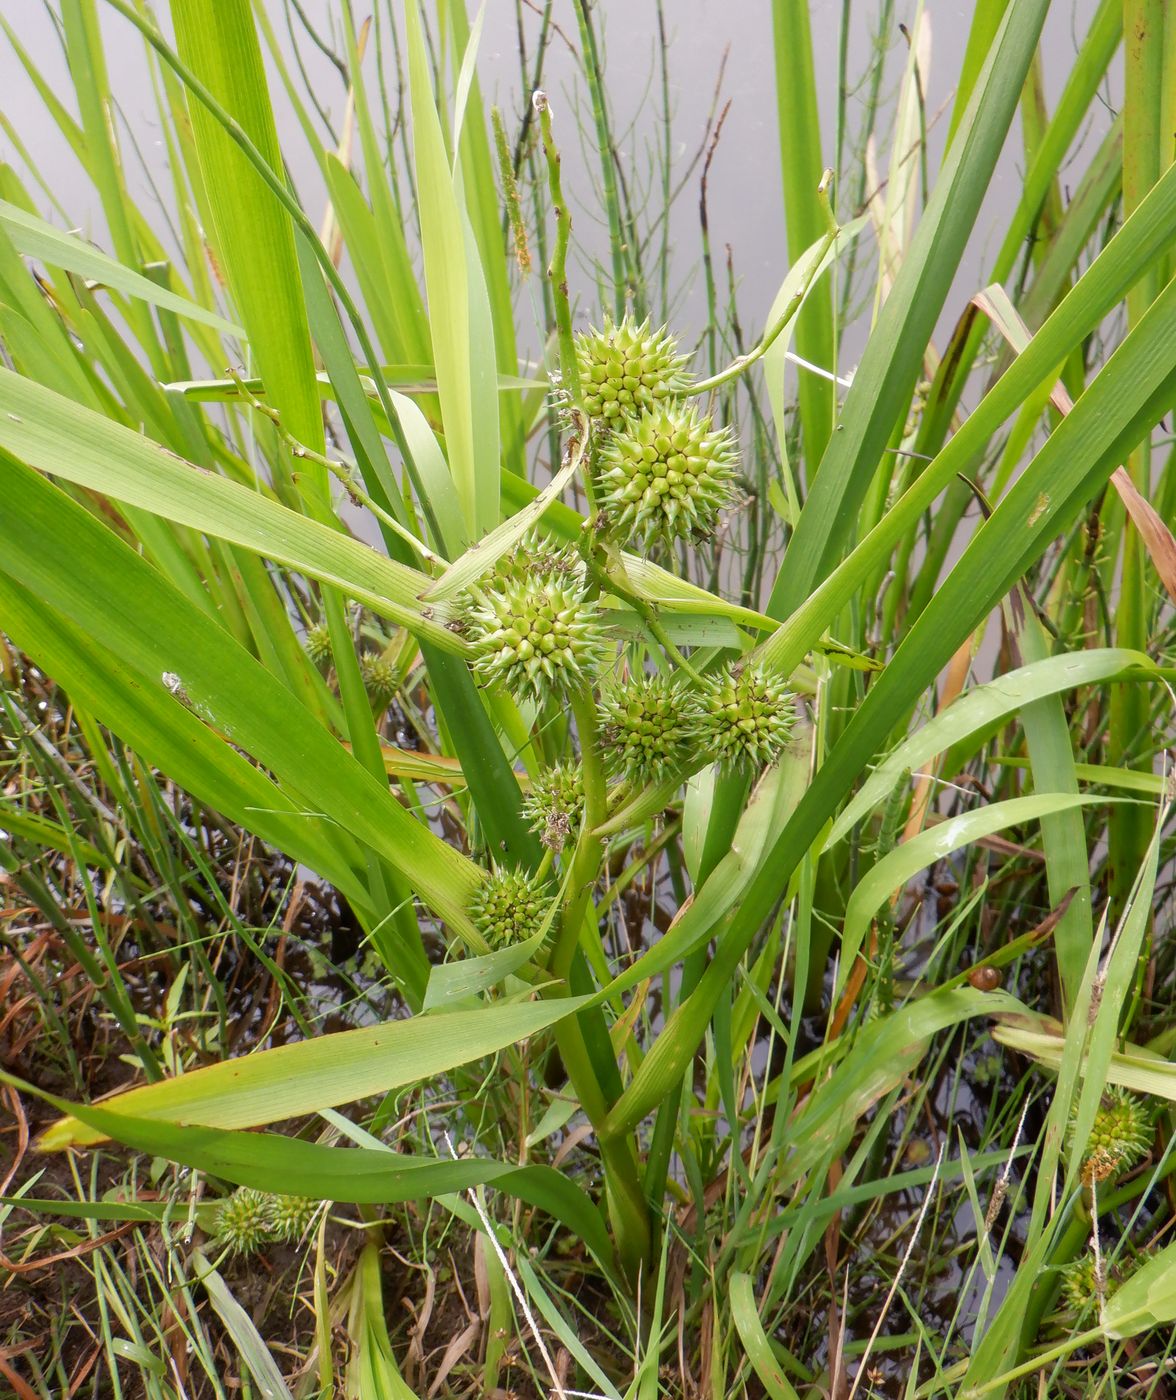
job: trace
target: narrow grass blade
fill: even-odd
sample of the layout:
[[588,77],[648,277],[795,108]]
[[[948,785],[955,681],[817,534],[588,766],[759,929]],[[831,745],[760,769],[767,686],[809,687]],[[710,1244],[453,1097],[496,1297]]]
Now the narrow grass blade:
[[1129,676],[1155,676],[1156,666],[1144,653],[1115,648],[1104,648],[1049,657],[1018,668],[985,685],[971,689],[891,751],[874,770],[834,823],[827,842],[830,846],[844,839],[853,826],[884,801],[903,776],[922,768],[930,759],[974,734],[980,734],[1032,702],[1082,686]]
[[779,572],[768,611],[784,618],[806,598],[849,542],[853,521],[882,460],[886,441],[908,401],[922,366],[924,351],[949,289],[1006,136],[1048,7],[1048,0],[1025,0],[1008,11],[991,49],[961,130],[948,152],[909,252],[871,335],[840,416],[839,427],[821,464]]
[[225,335],[244,339],[244,332],[239,326],[116,261],[75,235],[62,232],[46,222],[6,201],[0,201],[0,222],[19,252],[54,267],[60,268],[210,327]]
[[799,1400],[798,1394],[786,1377],[775,1357],[759,1316],[755,1300],[751,1276],[744,1273],[736,1273],[731,1276],[729,1287],[732,1319],[752,1368],[771,1400]]
[[198,1249],[190,1256],[193,1270],[206,1292],[213,1309],[220,1319],[257,1387],[257,1394],[264,1400],[294,1400],[273,1357],[249,1315],[231,1291],[223,1278]]
[[[213,214],[220,262],[247,331],[255,362],[285,425],[295,439],[320,452],[325,442],[313,358],[291,220],[215,115],[194,98],[189,101],[189,113],[205,189]],[[249,0],[172,0],[171,9],[179,55],[225,110],[240,124],[278,178],[284,178],[284,167]]]

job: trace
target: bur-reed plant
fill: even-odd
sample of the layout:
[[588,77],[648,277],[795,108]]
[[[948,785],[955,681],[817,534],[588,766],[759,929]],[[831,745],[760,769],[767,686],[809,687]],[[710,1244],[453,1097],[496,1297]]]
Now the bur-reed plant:
[[[908,1394],[1007,1394],[1024,1379],[1082,1389],[1128,1367],[1165,1367],[1176,1304],[1168,1245],[1084,1313],[1076,1280],[1092,1237],[1105,1278],[1169,1224],[1171,1060],[1171,714],[1176,476],[1156,434],[1176,385],[1171,249],[1176,232],[1176,181],[1165,149],[1175,22],[1157,3],[1099,4],[1052,113],[1039,74],[1049,0],[977,6],[933,180],[919,15],[897,95],[884,189],[845,167],[881,128],[879,102],[855,132],[822,133],[807,7],[775,0],[772,18],[789,267],[757,339],[719,301],[708,235],[706,364],[675,331],[663,267],[674,184],[665,157],[660,210],[644,211],[620,160],[598,7],[574,3],[598,191],[608,242],[594,297],[575,257],[568,114],[540,89],[558,19],[548,3],[523,69],[532,98],[491,147],[476,65],[482,23],[455,0],[332,11],[348,106],[337,131],[277,40],[278,8],[237,0],[61,0],[59,15],[76,119],[7,24],[14,51],[92,180],[110,236],[104,249],[44,218],[59,196],[0,168],[0,599],[6,715],[0,861],[23,901],[4,948],[59,1053],[59,1078],[20,1058],[4,1080],[40,1118],[39,1148],[73,1151],[69,1190],[43,1200],[23,1178],[2,1209],[84,1221],[69,1247],[91,1262],[102,1378],[134,1364],[152,1396],[185,1394],[159,1359],[179,1329],[212,1395],[224,1371],[270,1395],[572,1389],[608,1395],[868,1393],[898,1355]],[[350,1029],[321,1035],[312,1000],[238,912],[237,860],[200,844],[211,828],[277,853],[351,912],[381,984]],[[169,158],[171,235],[132,197],[98,16],[143,44]],[[263,1258],[289,1247],[310,1272],[295,1358],[241,1307],[245,1242]],[[473,1254],[480,1313],[429,1376],[420,1356],[444,1245]],[[97,1097],[54,993],[53,966],[85,992],[124,1050],[117,1095]],[[1068,200],[1057,171],[1081,133],[1125,33],[1128,105]],[[953,301],[1001,165],[1019,139],[1023,192],[984,280]],[[327,191],[329,219],[301,204],[287,174],[270,88],[281,87]],[[230,952],[269,975],[277,1003],[254,1042],[235,1038]],[[523,361],[514,294],[524,236],[536,254],[542,364]],[[396,1256],[426,1277],[411,1338],[393,1324],[380,1262]],[[75,1164],[109,1162],[109,1140],[131,1148],[127,1202]],[[852,376],[837,354],[863,290],[872,309]],[[169,987],[149,1013],[130,965],[159,956]],[[72,1378],[61,1346],[25,1371],[42,1395]],[[1109,1148],[1108,1113],[1136,1105],[1151,1132]],[[100,1224],[159,1232],[120,1253]],[[298,893],[259,905],[287,935]],[[210,959],[203,915],[226,942]]]

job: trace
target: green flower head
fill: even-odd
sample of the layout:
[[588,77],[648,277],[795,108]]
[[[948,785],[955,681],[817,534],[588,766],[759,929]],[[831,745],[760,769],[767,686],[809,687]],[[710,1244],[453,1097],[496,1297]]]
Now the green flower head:
[[784,684],[761,664],[756,662],[736,662],[708,679],[703,698],[710,752],[714,761],[726,766],[757,770],[775,762],[789,743],[796,717],[794,697]]
[[545,882],[536,882],[520,870],[500,870],[492,873],[480,884],[471,898],[468,912],[474,925],[494,950],[529,939],[539,932],[551,902],[551,891]]
[[583,562],[573,549],[566,544],[558,543],[538,529],[531,529],[526,532],[520,541],[498,559],[489,581],[498,586],[508,583],[526,582],[539,575],[568,580],[572,586],[580,587],[583,576]]
[[612,686],[602,695],[599,708],[602,733],[611,767],[635,783],[644,784],[659,781],[687,766],[696,750],[703,729],[701,708],[696,692],[661,675],[639,675]]
[[693,408],[659,406],[617,429],[600,452],[598,467],[600,510],[613,536],[623,541],[699,539],[714,533],[720,513],[733,501],[737,461],[729,432],[711,429],[709,418],[699,416]]
[[360,660],[360,672],[366,690],[372,702],[385,709],[397,691],[397,681],[395,672],[391,664],[380,656],[364,655]]
[[530,790],[523,799],[521,810],[532,829],[540,833],[543,843],[555,852],[561,850],[566,843],[578,837],[584,810],[583,770],[578,762],[567,761],[543,770],[533,779]]
[[300,1241],[306,1236],[320,1212],[321,1202],[313,1199],[297,1196],[280,1194],[272,1197],[272,1228],[276,1238],[293,1243]]
[[481,591],[479,602],[472,608],[465,630],[474,651],[474,669],[486,683],[501,683],[515,699],[540,702],[589,685],[605,660],[606,646],[596,605],[584,597],[582,565],[568,552],[559,554],[555,564],[545,558],[529,573],[518,563],[510,573],[496,575]]
[[1109,1275],[1100,1279],[1094,1253],[1087,1253],[1061,1270],[1061,1297],[1066,1309],[1077,1317],[1117,1291],[1118,1280]]
[[266,1193],[247,1187],[240,1187],[222,1202],[216,1216],[216,1238],[234,1253],[245,1254],[254,1253],[274,1240],[274,1198]]
[[1153,1144],[1155,1128],[1152,1112],[1145,1100],[1118,1086],[1110,1085],[1103,1092],[1094,1120],[1082,1169],[1082,1181],[1087,1185],[1115,1178],[1132,1168],[1146,1156]]
[[329,631],[326,625],[321,623],[311,626],[307,632],[304,645],[307,655],[316,666],[322,666],[331,660],[332,652]]
[[687,357],[678,353],[676,341],[662,329],[651,332],[648,320],[638,325],[628,315],[618,324],[607,324],[603,330],[583,333],[575,339],[585,409],[590,419],[615,427],[641,411],[680,396],[689,387],[689,380],[683,369]]

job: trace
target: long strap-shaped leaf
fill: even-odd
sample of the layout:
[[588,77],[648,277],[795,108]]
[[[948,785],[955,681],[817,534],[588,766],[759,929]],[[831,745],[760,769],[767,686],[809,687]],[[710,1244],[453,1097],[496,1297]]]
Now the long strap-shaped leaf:
[[22,254],[103,284],[116,290],[209,326],[226,335],[244,338],[242,328],[185,297],[171,291],[105,254],[79,237],[62,231],[8,201],[0,200],[0,222],[15,246]]
[[896,747],[874,771],[836,821],[826,843],[830,846],[844,839],[853,826],[883,801],[902,777],[922,767],[937,754],[1030,703],[1084,685],[1094,685],[1128,672],[1144,674],[1158,669],[1144,653],[1114,648],[1102,648],[1053,656],[1025,665],[967,692]]
[[[163,685],[146,685],[140,672],[128,664],[126,639],[107,635],[97,642],[91,625],[77,625],[48,602],[44,594],[33,595],[0,567],[0,624],[9,637],[64,689],[78,708],[98,716],[110,729],[134,742],[136,749],[151,766],[169,775],[181,788],[329,880],[359,909],[367,909],[367,887],[362,875],[366,852],[345,831],[314,813],[295,811],[281,788],[184,705]],[[190,603],[184,600],[170,612],[173,621],[187,630]],[[235,683],[247,680],[229,664],[222,668],[227,681]],[[107,592],[122,582],[118,575],[106,584]],[[60,531],[54,528],[51,541],[60,541]],[[4,549],[4,563],[11,564],[11,553]]]
[[[251,348],[271,398],[295,438],[321,451],[324,439],[312,351],[290,216],[266,187],[260,175],[214,115],[199,101],[189,100],[192,131],[215,226],[214,234],[221,262],[250,339]],[[179,55],[250,137],[272,171],[281,178],[283,162],[249,0],[172,0],[171,9]]]
[[[112,1113],[129,1118],[229,1129],[256,1127],[319,1111],[428,1080],[526,1039],[579,1009],[585,997],[504,1004],[438,1015],[421,1015],[288,1044],[210,1065],[168,1080],[131,1089],[104,1103]],[[106,1132],[69,1115],[50,1126],[40,1138],[41,1148],[52,1149],[101,1141]]]
[[[0,572],[62,615],[117,661],[129,684],[146,694],[152,726],[167,726],[169,714],[158,703],[162,692],[170,698],[172,722],[183,732],[191,729],[191,712],[225,736],[221,746],[226,766],[232,770],[232,744],[247,751],[280,782],[286,813],[312,821],[323,815],[385,858],[450,926],[483,949],[465,914],[466,903],[480,876],[476,867],[403,809],[384,784],[367,772],[290,693],[213,620],[190,604],[166,579],[73,500],[35,472],[11,462],[0,468],[5,487],[0,496]],[[110,684],[92,672],[87,676],[92,707],[100,718],[119,718],[123,736],[151,762],[160,760],[157,730],[137,723],[124,704],[107,703]],[[191,764],[174,776],[215,806],[221,797],[221,778],[214,761],[210,769]],[[16,627],[16,639],[38,656],[38,635]],[[173,753],[176,737],[167,735]]]
[[967,116],[948,152],[923,218],[864,352],[838,426],[820,464],[784,559],[768,611],[784,618],[804,600],[849,539],[863,498],[879,465],[888,438],[915,385],[932,332],[955,275],[1010,124],[1049,5],[1049,0],[1024,0],[1010,9],[994,42]]
[[764,659],[788,675],[834,621],[856,589],[880,566],[897,543],[916,529],[920,518],[941,492],[985,450],[993,434],[1045,379],[1054,382],[1057,368],[1114,307],[1158,256],[1162,257],[1176,235],[1176,169],[1172,167],[1130,217],[960,429],[870,533],[762,647]]
[[[803,796],[796,811],[765,854],[758,873],[721,936],[716,955],[694,994],[679,1008],[608,1118],[610,1135],[627,1133],[661,1100],[665,1084],[684,1072],[705,1032],[715,1004],[742,955],[780,897],[799,861],[891,732],[964,641],[1059,532],[1067,528],[1135,442],[1165,413],[1176,378],[1176,286],[1174,282],[1163,292],[994,511],[866,697]],[[685,911],[680,925],[689,925],[692,910]]]
[[[486,1183],[548,1213],[584,1242],[608,1276],[615,1274],[614,1252],[600,1212],[584,1190],[561,1171],[542,1165],[518,1166],[483,1157],[447,1160],[364,1147],[340,1148],[275,1133],[261,1133],[186,1126],[111,1110],[110,1106],[76,1105],[43,1095],[71,1117],[61,1121],[76,1123],[96,1140],[108,1137],[156,1157],[164,1157],[225,1180],[267,1191],[279,1190],[313,1199],[381,1205],[431,1198]],[[32,1088],[3,1075],[4,1079],[27,1091]],[[110,1208],[105,1202],[93,1208]]]
[[427,576],[389,560],[349,536],[303,516],[246,487],[193,466],[165,448],[10,371],[0,368],[0,446],[28,465],[94,491],[244,547],[336,587],[447,651],[462,653],[462,644],[444,625],[444,605],[423,608],[417,598],[431,583]]

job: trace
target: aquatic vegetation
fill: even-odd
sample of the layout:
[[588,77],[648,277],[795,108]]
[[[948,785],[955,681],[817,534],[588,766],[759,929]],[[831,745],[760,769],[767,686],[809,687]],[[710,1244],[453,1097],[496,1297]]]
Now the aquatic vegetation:
[[[326,9],[330,23],[269,0],[63,0],[49,21],[65,48],[68,94],[14,17],[5,35],[49,118],[10,113],[0,212],[0,803],[5,1082],[16,1150],[4,1219],[14,1305],[0,1370],[19,1393],[179,1393],[728,1395],[1078,1393],[1139,1388],[1167,1369],[1175,1310],[1166,1104],[1176,1100],[1171,761],[1176,470],[1162,425],[1173,404],[1176,172],[1169,162],[1176,18],[1152,0],[1099,3],[1069,26],[1045,0],[973,7],[956,72],[932,66],[928,7],[845,8],[831,128],[806,5],[777,2],[745,21],[774,66],[778,147],[737,197],[740,103],[701,112],[697,150],[684,151],[670,43],[630,128],[609,70],[629,17],[583,0],[479,13],[454,0]],[[116,33],[141,54],[150,120],[117,102],[103,52]],[[519,43],[506,92],[535,92],[524,110],[486,111],[495,56]],[[89,186],[55,189],[40,156],[53,127]],[[763,292],[742,241],[763,224],[774,285]],[[1046,87],[1043,53],[1075,44],[1062,92]],[[140,201],[132,145],[147,153],[153,197]],[[1088,1241],[1109,1253],[1101,1288]]]

